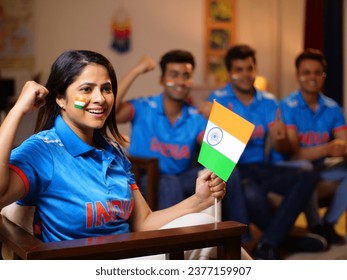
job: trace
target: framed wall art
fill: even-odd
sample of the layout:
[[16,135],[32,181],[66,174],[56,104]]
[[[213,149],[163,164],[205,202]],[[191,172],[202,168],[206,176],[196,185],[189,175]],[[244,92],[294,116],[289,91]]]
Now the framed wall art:
[[34,66],[34,13],[34,0],[0,0],[0,69],[32,69]]
[[205,11],[206,11],[205,20],[206,25],[205,40],[205,82],[209,85],[217,85],[224,84],[227,80],[227,76],[223,60],[224,55],[230,46],[234,44],[235,40],[235,10],[236,0],[205,0],[206,4]]

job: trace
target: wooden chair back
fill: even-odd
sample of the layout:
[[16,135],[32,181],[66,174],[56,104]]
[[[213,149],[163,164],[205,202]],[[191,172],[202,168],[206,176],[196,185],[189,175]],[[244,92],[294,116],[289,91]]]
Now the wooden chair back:
[[127,156],[130,161],[131,161],[132,165],[132,170],[135,176],[135,179],[141,190],[141,181],[142,175],[146,175],[146,191],[144,196],[149,206],[153,211],[157,210],[158,202],[158,195],[159,173],[159,166],[158,159],[154,158],[146,158],[130,156]]

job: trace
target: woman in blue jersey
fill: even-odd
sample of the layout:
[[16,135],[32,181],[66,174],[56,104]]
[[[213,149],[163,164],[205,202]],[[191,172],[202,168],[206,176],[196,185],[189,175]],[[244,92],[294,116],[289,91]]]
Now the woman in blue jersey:
[[[30,81],[25,84],[18,100],[5,119],[0,128],[0,209],[16,200],[19,204],[36,206],[36,215],[41,223],[44,242],[66,240],[94,236],[157,229],[174,220],[187,214],[198,212],[214,204],[214,198],[223,199],[225,192],[225,183],[208,170],[197,179],[195,194],[168,209],[152,212],[139,191],[131,171],[131,165],[119,147],[124,141],[116,126],[114,101],[117,93],[117,82],[115,72],[110,62],[104,56],[91,51],[73,50],[62,53],[52,66],[46,86]],[[36,127],[36,133],[26,140],[16,149],[12,149],[17,130],[23,117],[39,109]]]

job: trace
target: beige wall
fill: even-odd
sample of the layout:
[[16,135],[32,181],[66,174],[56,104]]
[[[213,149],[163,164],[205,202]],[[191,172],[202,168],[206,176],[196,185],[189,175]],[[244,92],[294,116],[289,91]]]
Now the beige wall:
[[[204,0],[72,0],[35,0],[35,11],[36,71],[42,71],[43,83],[47,78],[51,63],[64,50],[73,48],[97,50],[107,56],[114,64],[118,77],[122,77],[130,66],[137,62],[143,54],[148,54],[154,57],[157,61],[164,52],[174,48],[183,48],[193,52],[197,61],[197,67],[195,73],[195,84],[200,85],[204,84],[203,60],[204,54]],[[257,49],[259,73],[268,79],[270,90],[280,97],[295,89],[294,70],[293,61],[296,54],[302,49],[304,0],[237,0],[237,32],[236,37],[238,43],[248,43]],[[111,40],[111,19],[121,3],[131,16],[133,30],[132,41],[132,51],[126,54],[118,54],[110,48]],[[159,92],[161,88],[158,84],[159,73],[158,69],[138,79],[129,92],[129,96],[147,95]],[[19,71],[15,73],[7,71],[4,75],[17,75],[18,89],[30,75],[27,71]]]
[[[46,80],[52,61],[64,50],[74,48],[92,49],[103,53],[114,63],[118,76],[122,77],[130,65],[134,64],[143,54],[151,54],[157,61],[163,53],[172,48],[184,48],[190,50],[195,54],[198,64],[195,74],[195,84],[203,84],[204,28],[204,0],[133,0],[129,1],[119,0],[59,0],[35,0],[36,25],[36,71],[43,71],[43,80]],[[259,70],[261,74],[268,78],[271,89],[279,96],[284,94],[293,88],[292,80],[293,62],[294,56],[302,49],[303,0],[237,0],[237,42],[250,44],[257,49]],[[133,29],[132,44],[132,51],[127,54],[119,55],[110,48],[111,40],[110,26],[112,17],[121,3],[131,16]],[[160,90],[158,83],[159,69],[140,79],[134,85],[132,93],[136,95],[151,93]],[[20,78],[25,80],[25,74],[21,73]]]
[[[203,46],[200,41],[203,36],[202,22],[203,6],[201,0],[177,0],[173,1],[151,0],[133,0],[129,1],[105,0],[36,0],[37,6],[37,67],[47,73],[51,62],[62,51],[71,48],[80,48],[96,50],[107,56],[114,64],[118,76],[122,77],[127,69],[139,60],[142,55],[148,54],[158,60],[161,54],[172,48],[185,48],[193,51],[198,58],[202,58]],[[133,32],[132,41],[132,51],[127,54],[118,54],[110,48],[111,40],[111,19],[121,2],[131,16]],[[148,74],[145,79],[140,79],[134,85],[133,92],[144,94],[161,90],[157,83],[159,73],[158,69],[152,73]],[[202,69],[198,66],[197,73],[197,79],[202,76]]]
[[250,0],[238,0],[237,27],[237,41],[243,43],[247,43],[257,48],[258,70],[259,74],[264,75],[268,80],[270,91],[280,97],[284,96],[296,88],[296,83],[294,77],[294,57],[301,51],[303,47],[304,5],[305,1],[301,0],[293,0],[289,1],[283,0],[262,0],[258,1]]

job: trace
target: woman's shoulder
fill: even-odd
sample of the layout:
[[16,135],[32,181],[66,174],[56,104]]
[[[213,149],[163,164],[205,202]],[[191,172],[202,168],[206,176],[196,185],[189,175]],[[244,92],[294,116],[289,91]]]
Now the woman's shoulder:
[[63,146],[63,145],[60,139],[56,133],[52,129],[50,130],[46,130],[33,134],[21,143],[18,147],[18,148],[25,149],[29,149],[32,151],[36,150],[38,152],[43,152],[51,146],[51,145],[48,144],[55,144],[59,146]]

